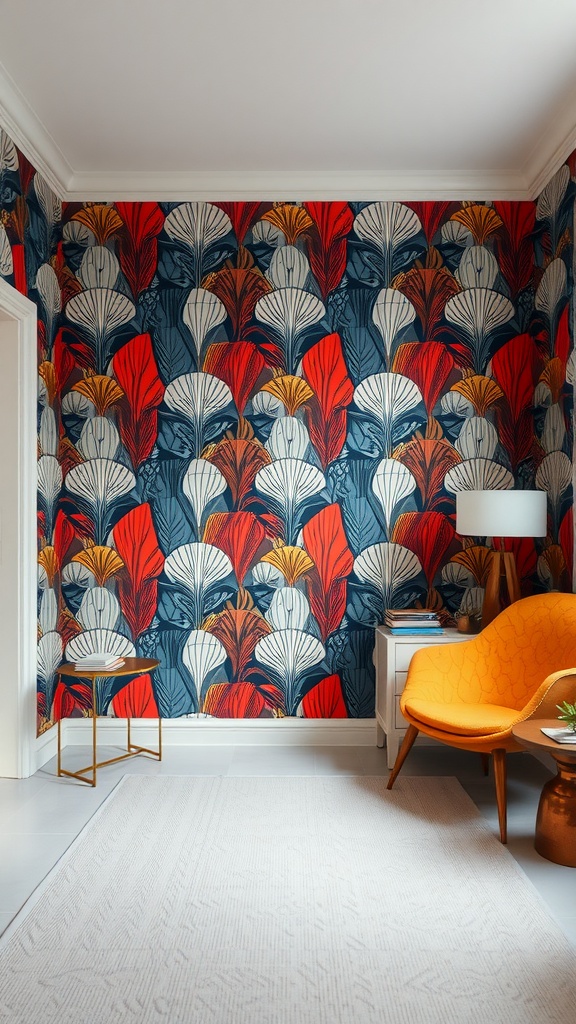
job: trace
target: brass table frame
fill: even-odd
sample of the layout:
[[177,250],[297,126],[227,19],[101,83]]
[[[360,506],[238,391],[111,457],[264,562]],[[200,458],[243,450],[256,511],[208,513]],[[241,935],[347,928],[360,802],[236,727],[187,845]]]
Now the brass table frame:
[[[61,727],[61,717],[57,723],[57,775],[73,778],[95,787],[97,782],[97,770],[105,766],[122,761],[140,754],[148,754],[162,761],[162,719],[158,717],[158,749],[154,750],[132,743],[131,732],[131,718],[127,718],[127,752],[115,757],[99,762],[97,760],[97,723],[99,717],[96,713],[97,704],[96,685],[97,678],[106,677],[137,676],[152,672],[160,664],[157,660],[126,658],[124,666],[118,670],[106,671],[101,669],[96,672],[76,671],[72,665],[62,665],[57,674],[79,678],[90,679],[92,683],[92,762],[84,768],[79,769],[75,772],[62,768]],[[89,772],[92,777],[86,777]]]

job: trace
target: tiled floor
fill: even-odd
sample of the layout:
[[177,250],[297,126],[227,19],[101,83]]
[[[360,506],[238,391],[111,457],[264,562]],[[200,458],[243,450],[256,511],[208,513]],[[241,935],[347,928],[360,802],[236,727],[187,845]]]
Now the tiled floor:
[[[167,748],[162,764],[143,756],[101,770],[96,789],[56,777],[53,760],[29,780],[0,780],[0,928],[1,932],[125,773],[253,776],[258,775],[387,775],[385,751],[372,747],[272,747],[223,747]],[[535,815],[540,789],[549,775],[545,767],[526,753],[509,756],[509,850],[531,880],[576,946],[576,916],[573,897],[576,869],[557,866],[537,856],[532,845]],[[497,821],[492,777],[483,778],[479,757],[447,748],[414,748],[402,771],[414,775],[456,775],[496,833]],[[73,769],[89,762],[89,748],[68,747],[65,752],[66,766]],[[103,759],[118,752],[111,748],[101,748],[98,755]]]

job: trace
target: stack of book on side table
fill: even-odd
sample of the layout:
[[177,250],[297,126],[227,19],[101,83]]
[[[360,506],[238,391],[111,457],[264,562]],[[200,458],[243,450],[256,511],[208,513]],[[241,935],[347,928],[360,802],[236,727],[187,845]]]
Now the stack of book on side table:
[[124,659],[115,655],[104,652],[96,652],[85,656],[76,660],[75,665],[76,671],[86,671],[92,673],[101,670],[108,672],[120,668],[125,664]]
[[385,624],[393,635],[399,636],[404,635],[437,636],[444,635],[444,630],[436,613],[429,609],[387,609],[385,616]]
[[548,737],[559,743],[576,745],[576,732],[570,727],[548,728],[542,727],[540,731]]

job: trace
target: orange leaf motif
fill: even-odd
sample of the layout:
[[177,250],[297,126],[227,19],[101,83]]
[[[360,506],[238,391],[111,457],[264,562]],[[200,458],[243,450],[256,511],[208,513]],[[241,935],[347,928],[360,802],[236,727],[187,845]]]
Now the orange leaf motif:
[[502,398],[503,393],[500,387],[492,378],[476,374],[470,374],[454,384],[450,390],[458,392],[472,404],[477,415],[484,417],[489,407]]
[[209,274],[202,283],[203,287],[213,293],[222,301],[231,320],[234,340],[241,340],[253,314],[256,303],[260,297],[272,290],[272,287],[260,271],[251,269],[226,267],[220,271]]
[[78,221],[88,228],[95,236],[98,245],[103,246],[112,237],[119,232],[124,224],[114,207],[102,204],[88,204],[72,215],[72,220]]
[[271,457],[264,447],[257,441],[241,439],[226,439],[213,447],[205,456],[207,460],[216,465],[225,478],[231,492],[234,508],[241,508],[244,501],[250,493],[256,475],[261,468],[271,463]]
[[285,235],[287,245],[294,245],[297,239],[314,225],[312,219],[304,208],[293,204],[280,203],[262,215],[261,219],[270,222]]
[[443,482],[447,472],[461,461],[459,454],[451,444],[443,439],[433,439],[417,438],[399,446],[393,453],[393,457],[403,463],[414,476],[420,493],[423,506],[426,510],[432,510],[447,504],[453,507],[453,499],[447,497],[443,489]]
[[476,545],[472,545],[457,553],[449,560],[460,564],[472,574],[478,586],[485,587],[491,567],[492,557],[492,550],[486,546]]
[[460,291],[458,283],[453,276],[444,268],[425,269],[421,268],[415,268],[397,276],[393,282],[394,286],[408,298],[414,307],[421,324],[423,338],[427,341],[433,341],[442,328],[442,319],[444,308],[449,299]]
[[308,554],[300,547],[275,543],[273,550],[264,555],[261,560],[272,565],[282,573],[288,586],[293,586],[301,578],[307,575],[313,567],[313,563]]
[[72,561],[80,563],[91,571],[99,587],[104,587],[107,581],[119,572],[124,566],[124,562],[114,549],[110,547],[91,544],[82,551],[72,557]]
[[221,641],[231,662],[233,679],[238,680],[244,677],[252,655],[258,641],[271,632],[271,628],[263,617],[254,611],[247,609],[236,609],[228,607],[212,619],[207,630]]
[[122,399],[124,392],[112,378],[102,375],[93,374],[85,377],[72,386],[72,390],[80,393],[95,405],[98,416],[104,417],[108,410]]
[[281,373],[275,376],[263,385],[261,390],[268,392],[281,401],[285,405],[288,416],[294,416],[297,410],[313,397],[313,392],[309,385],[300,377]]
[[548,361],[540,377],[540,381],[544,382],[550,390],[552,397],[552,402],[555,403],[559,402],[565,382],[565,366],[560,358],[555,357]]
[[452,215],[451,219],[459,222],[470,231],[477,245],[483,245],[488,238],[496,233],[502,226],[502,220],[492,207],[473,204],[463,208]]

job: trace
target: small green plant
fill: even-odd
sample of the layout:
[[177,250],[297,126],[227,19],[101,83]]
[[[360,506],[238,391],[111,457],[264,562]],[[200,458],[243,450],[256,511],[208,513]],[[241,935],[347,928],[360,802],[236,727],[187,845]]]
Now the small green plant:
[[561,705],[557,705],[558,710],[562,713],[557,717],[567,725],[572,731],[576,732],[576,703],[572,704],[564,700]]

